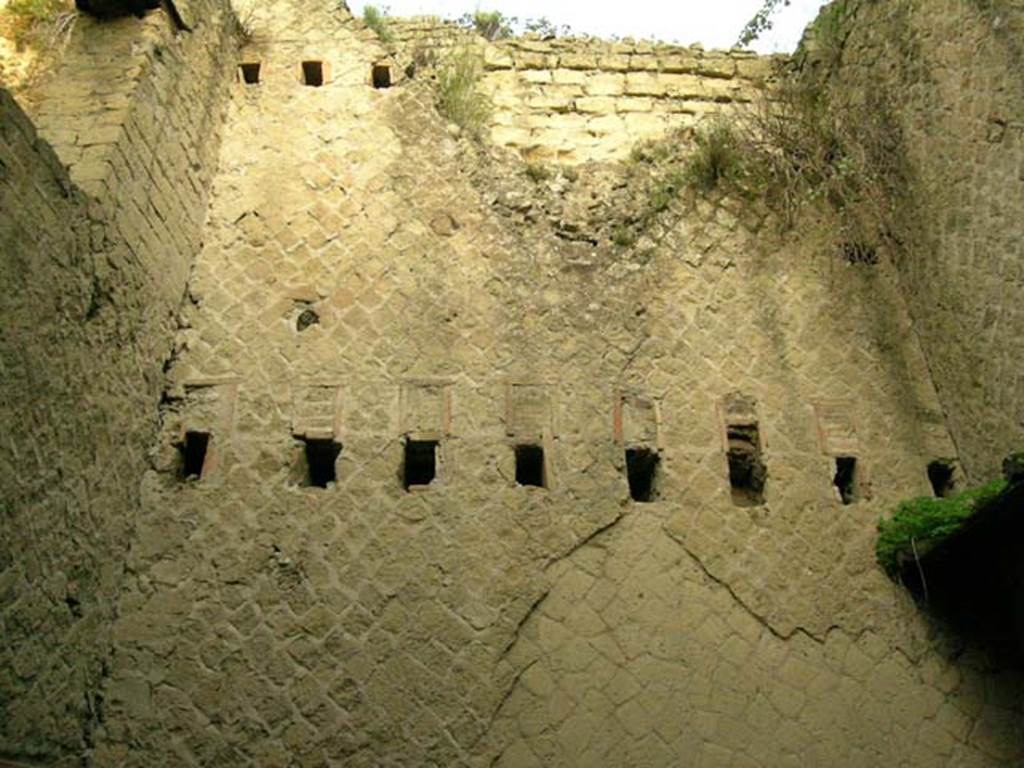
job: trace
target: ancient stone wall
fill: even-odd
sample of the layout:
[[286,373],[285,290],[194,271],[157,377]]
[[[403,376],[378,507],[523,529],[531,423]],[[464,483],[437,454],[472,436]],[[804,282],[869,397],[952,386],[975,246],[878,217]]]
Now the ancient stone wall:
[[80,19],[63,65],[39,91],[24,93],[38,127],[6,92],[0,92],[0,265],[4,289],[0,305],[0,419],[6,436],[0,443],[0,485],[3,489],[0,564],[0,756],[47,759],[58,765],[79,765],[102,731],[104,688],[111,663],[110,632],[139,505],[139,486],[155,436],[163,365],[170,356],[178,314],[205,209],[211,157],[216,155],[225,81],[220,65],[230,29],[228,15],[207,15],[188,33],[174,33],[161,12],[140,20],[132,18],[106,24]]
[[686,47],[650,42],[616,42],[571,38],[560,39],[520,38],[489,43],[452,25],[427,18],[392,22],[391,28],[404,61],[434,55],[440,62],[463,46],[478,51],[483,63],[482,89],[491,96],[494,108],[490,123],[490,137],[496,144],[514,149],[526,160],[573,164],[594,160],[624,159],[638,141],[662,137],[674,130],[689,128],[710,114],[727,113],[753,100],[761,84],[773,76],[777,60],[742,51],[705,51],[698,46]]
[[[447,132],[426,82],[374,89],[370,67],[388,52],[357,29],[345,12],[303,0],[256,5],[252,43],[239,54],[253,82],[235,84],[211,207],[162,404],[163,416],[113,636],[116,648],[97,763],[129,766],[674,765],[998,766],[1022,759],[1020,681],[932,626],[873,563],[874,521],[900,497],[928,493],[927,463],[954,450],[890,266],[838,262],[815,229],[780,237],[776,223],[728,198],[689,196],[668,206],[636,248],[568,240],[540,214],[541,187],[523,203],[524,169]],[[548,180],[553,197],[592,202],[600,168]],[[631,492],[627,477],[639,455],[654,475]]]
[[1024,443],[1024,237],[1024,72],[1021,43],[1024,15],[1020,2],[943,0],[925,5],[901,1],[884,3],[854,2],[836,85],[848,89],[872,89],[885,95],[902,130],[905,151],[913,172],[901,223],[906,233],[900,267],[903,288],[962,461],[971,478],[980,482],[997,476],[1001,458]]

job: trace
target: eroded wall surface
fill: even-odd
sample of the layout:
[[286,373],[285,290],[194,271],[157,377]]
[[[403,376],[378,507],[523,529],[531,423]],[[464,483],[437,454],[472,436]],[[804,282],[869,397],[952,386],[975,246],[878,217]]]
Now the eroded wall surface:
[[639,140],[660,138],[676,130],[690,128],[709,115],[728,115],[753,101],[760,86],[774,75],[777,60],[742,51],[705,51],[701,48],[638,41],[611,42],[585,39],[509,39],[489,43],[449,23],[425,18],[392,21],[389,29],[402,62],[435,58],[440,62],[464,49],[475,50],[482,60],[482,90],[490,95],[494,109],[488,124],[491,141],[516,151],[527,161],[572,164],[596,160],[624,159]]
[[25,94],[33,121],[5,91],[0,93],[0,249],[3,295],[0,299],[0,392],[2,517],[0,528],[0,757],[45,759],[55,765],[80,765],[102,731],[104,687],[113,660],[109,637],[140,501],[139,485],[154,441],[162,379],[205,209],[211,156],[216,156],[223,88],[219,52],[228,40],[228,16],[209,13],[189,33],[173,31],[162,13],[103,24],[80,18],[63,66],[39,91]]
[[[568,242],[528,210],[496,203],[524,174],[453,138],[433,109],[431,89],[416,83],[374,90],[369,67],[387,53],[344,14],[306,1],[258,6],[249,19],[254,35],[240,60],[260,64],[260,83],[234,85],[217,180],[162,405],[162,433],[142,488],[142,507],[113,638],[116,648],[97,759],[103,765],[501,765],[898,765],[998,766],[1022,760],[1020,680],[935,629],[874,564],[874,521],[900,497],[928,493],[927,462],[954,450],[889,266],[839,263],[813,230],[781,238],[774,225],[726,198],[680,200],[659,218],[642,248]],[[730,490],[728,424],[757,428],[768,476],[763,503],[746,504]],[[631,501],[624,470],[626,447],[644,447],[659,457],[653,501]],[[426,487],[403,488],[403,453],[408,440],[437,443],[437,478]],[[308,440],[332,441],[340,451],[327,487],[310,486]],[[542,447],[544,488],[516,483],[515,445]],[[852,503],[843,504],[834,483],[837,457],[857,459]],[[188,433],[209,437],[199,466],[185,464],[179,445]],[[587,197],[596,169],[585,165],[563,194]],[[321,63],[323,86],[303,85],[303,61]]]
[[836,83],[841,88],[871,88],[885,95],[902,128],[905,151],[913,171],[908,207],[901,213],[906,236],[901,271],[903,289],[963,462],[972,479],[981,483],[998,475],[1001,458],[1024,445],[1024,232],[1024,72],[1021,45],[1024,11],[1018,2],[945,0],[925,5],[908,2],[856,3]]

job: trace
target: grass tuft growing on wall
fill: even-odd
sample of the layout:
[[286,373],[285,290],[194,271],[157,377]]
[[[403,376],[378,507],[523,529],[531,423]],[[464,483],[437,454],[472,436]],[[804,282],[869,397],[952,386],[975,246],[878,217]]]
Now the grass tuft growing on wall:
[[743,147],[735,125],[723,119],[717,119],[705,127],[699,128],[694,134],[694,149],[685,160],[683,173],[686,183],[700,191],[707,192],[713,190],[722,182],[739,182],[742,176],[744,160]]
[[0,11],[0,33],[13,40],[18,45],[54,45],[65,39],[70,34],[77,16],[72,0],[11,0]]
[[380,41],[384,43],[393,43],[394,37],[389,24],[386,10],[382,10],[373,5],[367,5],[364,7],[362,19],[365,25],[375,33]]
[[921,497],[901,502],[890,517],[880,519],[878,523],[878,537],[876,545],[876,557],[879,564],[891,577],[897,574],[902,563],[914,557],[914,551],[920,556],[947,537],[957,532],[976,512],[994,499],[1007,488],[1007,482],[1001,478],[986,485],[946,498]]
[[469,49],[464,49],[455,53],[443,64],[438,72],[437,91],[437,104],[439,112],[447,119],[475,138],[480,138],[492,111],[492,104],[487,95],[480,91],[479,84],[482,71],[482,63],[479,56]]

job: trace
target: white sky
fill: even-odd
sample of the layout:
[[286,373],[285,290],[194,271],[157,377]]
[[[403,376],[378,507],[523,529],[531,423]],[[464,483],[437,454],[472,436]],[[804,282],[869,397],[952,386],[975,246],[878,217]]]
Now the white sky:
[[[733,45],[743,27],[761,5],[763,0],[622,0],[599,2],[583,0],[563,0],[559,2],[539,0],[379,0],[373,4],[395,16],[432,15],[454,18],[474,9],[499,10],[505,15],[522,19],[545,16],[554,24],[567,24],[576,32],[605,37],[616,35],[620,37],[652,38],[685,44],[701,43],[707,48],[727,48]],[[752,46],[762,52],[792,52],[804,28],[815,16],[826,0],[791,0],[791,4],[778,10],[774,17],[775,27]],[[353,14],[360,15],[367,0],[348,0]]]

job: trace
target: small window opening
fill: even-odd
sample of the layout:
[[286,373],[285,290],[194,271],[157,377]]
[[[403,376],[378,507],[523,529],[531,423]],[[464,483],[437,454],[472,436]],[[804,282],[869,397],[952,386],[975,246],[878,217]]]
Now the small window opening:
[[515,445],[516,483],[523,486],[545,487],[544,450],[540,445],[532,444]]
[[857,461],[855,457],[842,456],[836,458],[833,482],[843,504],[847,505],[860,501],[860,495],[858,481]]
[[875,247],[869,244],[861,242],[845,242],[840,245],[841,254],[845,261],[850,264],[864,264],[873,265],[878,263],[878,256]]
[[403,486],[407,490],[414,486],[427,486],[436,478],[438,441],[430,441],[406,440],[403,468]]
[[733,501],[737,506],[756,506],[764,503],[763,491],[767,474],[766,468],[761,458],[758,428],[756,424],[743,424],[739,425],[729,425],[727,431],[729,476]]
[[929,463],[927,469],[927,473],[935,496],[941,498],[947,497],[955,491],[954,466],[952,462],[948,460],[937,460]]
[[631,498],[638,502],[650,502],[656,500],[656,481],[657,469],[660,458],[656,452],[646,448],[631,448],[626,450],[626,462],[627,476]]
[[308,308],[301,312],[297,319],[296,326],[298,332],[302,332],[311,326],[320,323],[320,319],[318,313],[314,310]]
[[312,487],[325,488],[330,484],[336,482],[336,462],[342,450],[342,445],[331,439],[318,439],[304,438],[304,454],[306,465],[306,472],[305,485]]
[[194,479],[201,479],[205,463],[211,435],[207,432],[193,431],[187,431],[183,440],[178,446],[181,457],[181,478],[185,480]]
[[379,89],[388,88],[392,85],[391,78],[391,68],[389,65],[377,64],[372,67],[372,81],[373,87]]
[[248,85],[258,84],[260,82],[261,64],[258,62],[248,62],[239,64],[239,70],[242,82]]
[[323,67],[321,61],[302,61],[303,83],[308,86],[317,87],[322,86],[324,81],[323,74]]

